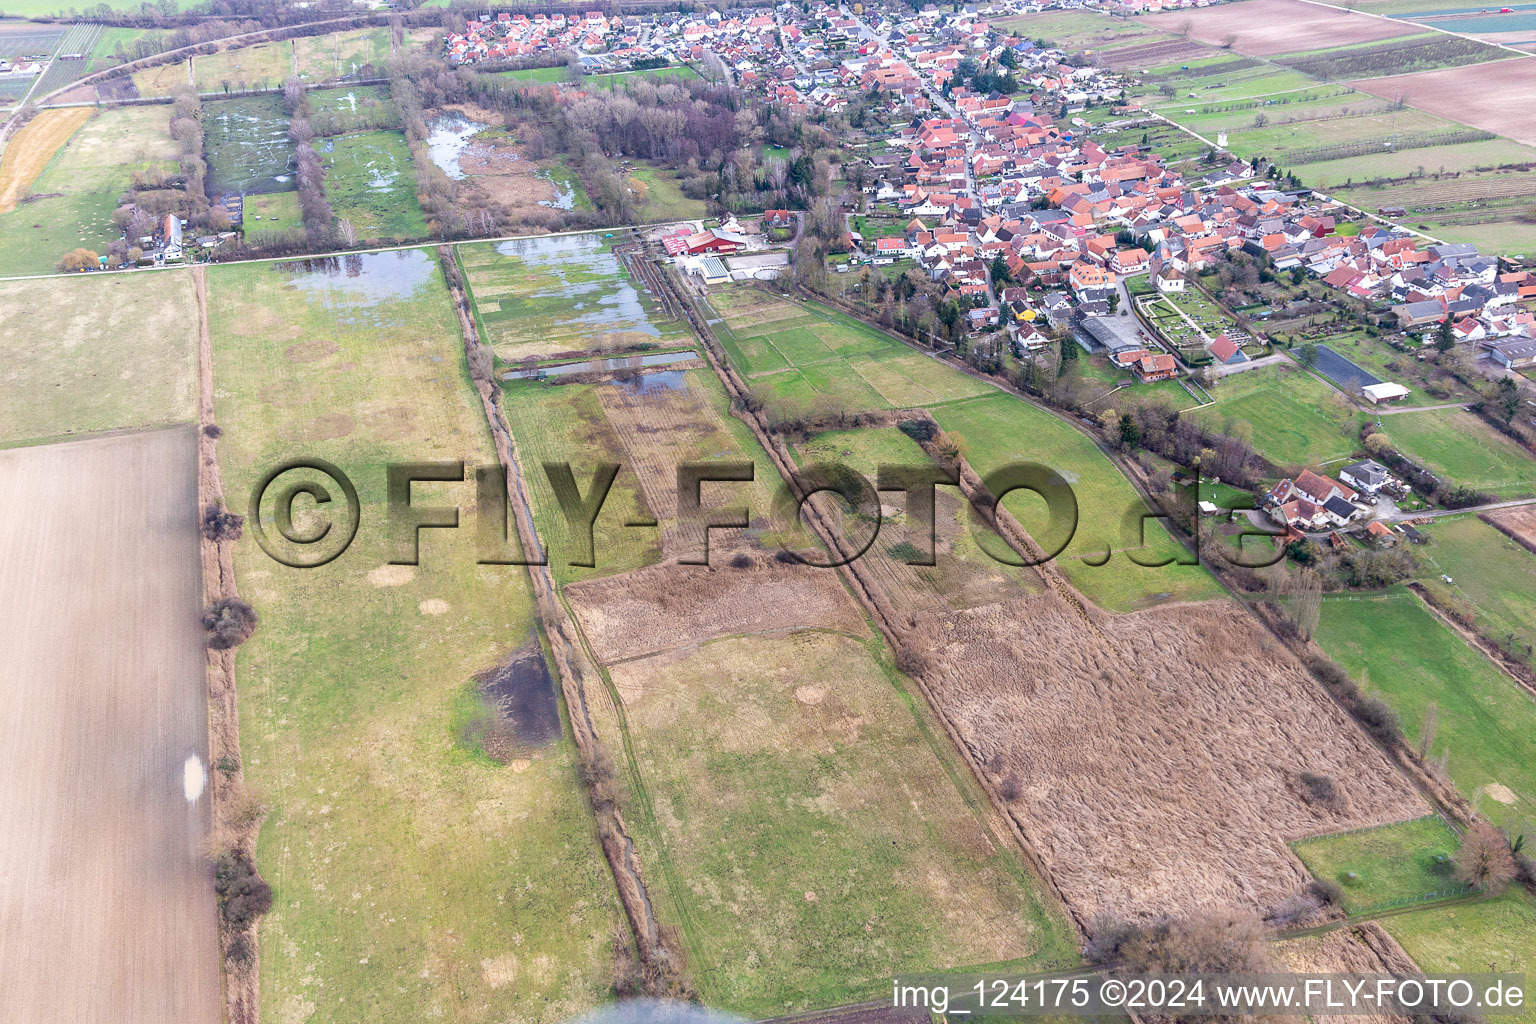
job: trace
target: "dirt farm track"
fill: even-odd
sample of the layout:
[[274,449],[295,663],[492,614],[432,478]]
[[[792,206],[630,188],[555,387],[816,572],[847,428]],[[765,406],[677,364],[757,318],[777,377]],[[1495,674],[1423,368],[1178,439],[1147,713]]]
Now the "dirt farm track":
[[184,778],[188,756],[206,757],[207,736],[196,503],[196,437],[191,427],[0,451],[0,707],[0,938],[0,1018],[32,1024],[216,1023],[220,1018],[216,912],[209,871],[200,848],[209,822],[208,799]]

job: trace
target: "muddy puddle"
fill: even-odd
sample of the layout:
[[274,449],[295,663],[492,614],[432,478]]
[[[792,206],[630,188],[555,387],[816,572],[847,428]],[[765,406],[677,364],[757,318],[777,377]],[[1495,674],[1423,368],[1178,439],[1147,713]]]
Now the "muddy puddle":
[[504,763],[560,740],[562,729],[555,683],[537,640],[532,639],[514,651],[500,664],[481,673],[475,680],[476,712],[460,728],[460,742],[478,749],[494,760]]

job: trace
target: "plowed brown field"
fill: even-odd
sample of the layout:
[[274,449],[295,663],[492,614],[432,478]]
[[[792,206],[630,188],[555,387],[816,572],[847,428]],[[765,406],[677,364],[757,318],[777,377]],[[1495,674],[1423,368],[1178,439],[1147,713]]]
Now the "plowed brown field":
[[216,1024],[221,1018],[216,915],[211,872],[199,850],[209,824],[208,796],[200,789],[207,739],[197,522],[195,433],[185,428],[5,451],[0,458],[0,696],[0,930],[0,1017],[32,1024]]
[[1353,88],[1384,98],[1403,101],[1416,108],[1465,124],[1499,134],[1526,144],[1536,145],[1536,57],[1516,59],[1350,82]]
[[1187,24],[1189,37],[1204,43],[1227,46],[1242,54],[1265,56],[1373,41],[1423,32],[1422,27],[1295,0],[1246,0],[1195,10],[1183,10],[1142,18],[1146,25],[1157,30],[1182,33]]

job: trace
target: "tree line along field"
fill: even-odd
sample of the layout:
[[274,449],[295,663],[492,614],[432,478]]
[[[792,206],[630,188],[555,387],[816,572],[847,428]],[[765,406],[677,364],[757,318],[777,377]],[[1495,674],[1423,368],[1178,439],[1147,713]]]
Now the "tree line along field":
[[533,626],[526,581],[515,567],[475,567],[473,485],[416,485],[417,501],[451,501],[465,507],[463,529],[425,532],[419,566],[393,566],[384,516],[384,464],[428,458],[494,462],[484,417],[468,388],[458,325],[436,261],[429,251],[406,251],[290,264],[266,263],[213,268],[208,275],[221,466],[228,495],[247,495],[257,476],[297,451],[329,459],[350,474],[361,495],[363,528],[347,553],[321,569],[289,569],[267,558],[247,532],[236,553],[239,586],[261,616],[261,630],[238,654],[246,781],[262,792],[269,809],[258,843],[258,865],[277,895],[261,927],[263,1018],[303,1018],[326,1006],[381,1020],[481,1020],[515,1013],[536,1021],[561,1021],[606,999],[615,974],[612,944],[624,927],[567,737],[517,750],[503,762],[488,757],[459,730],[465,708],[483,704],[476,677],[528,645]]

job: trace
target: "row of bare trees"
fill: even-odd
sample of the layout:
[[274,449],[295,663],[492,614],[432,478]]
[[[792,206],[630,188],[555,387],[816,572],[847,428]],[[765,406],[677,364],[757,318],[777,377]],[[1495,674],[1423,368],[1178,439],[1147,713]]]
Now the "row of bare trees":
[[283,85],[283,102],[289,117],[289,136],[295,145],[295,174],[301,217],[307,239],[312,246],[319,247],[331,242],[336,236],[334,215],[324,190],[325,168],[313,145],[314,133],[309,120],[310,109],[307,91],[298,77],[289,77]]

